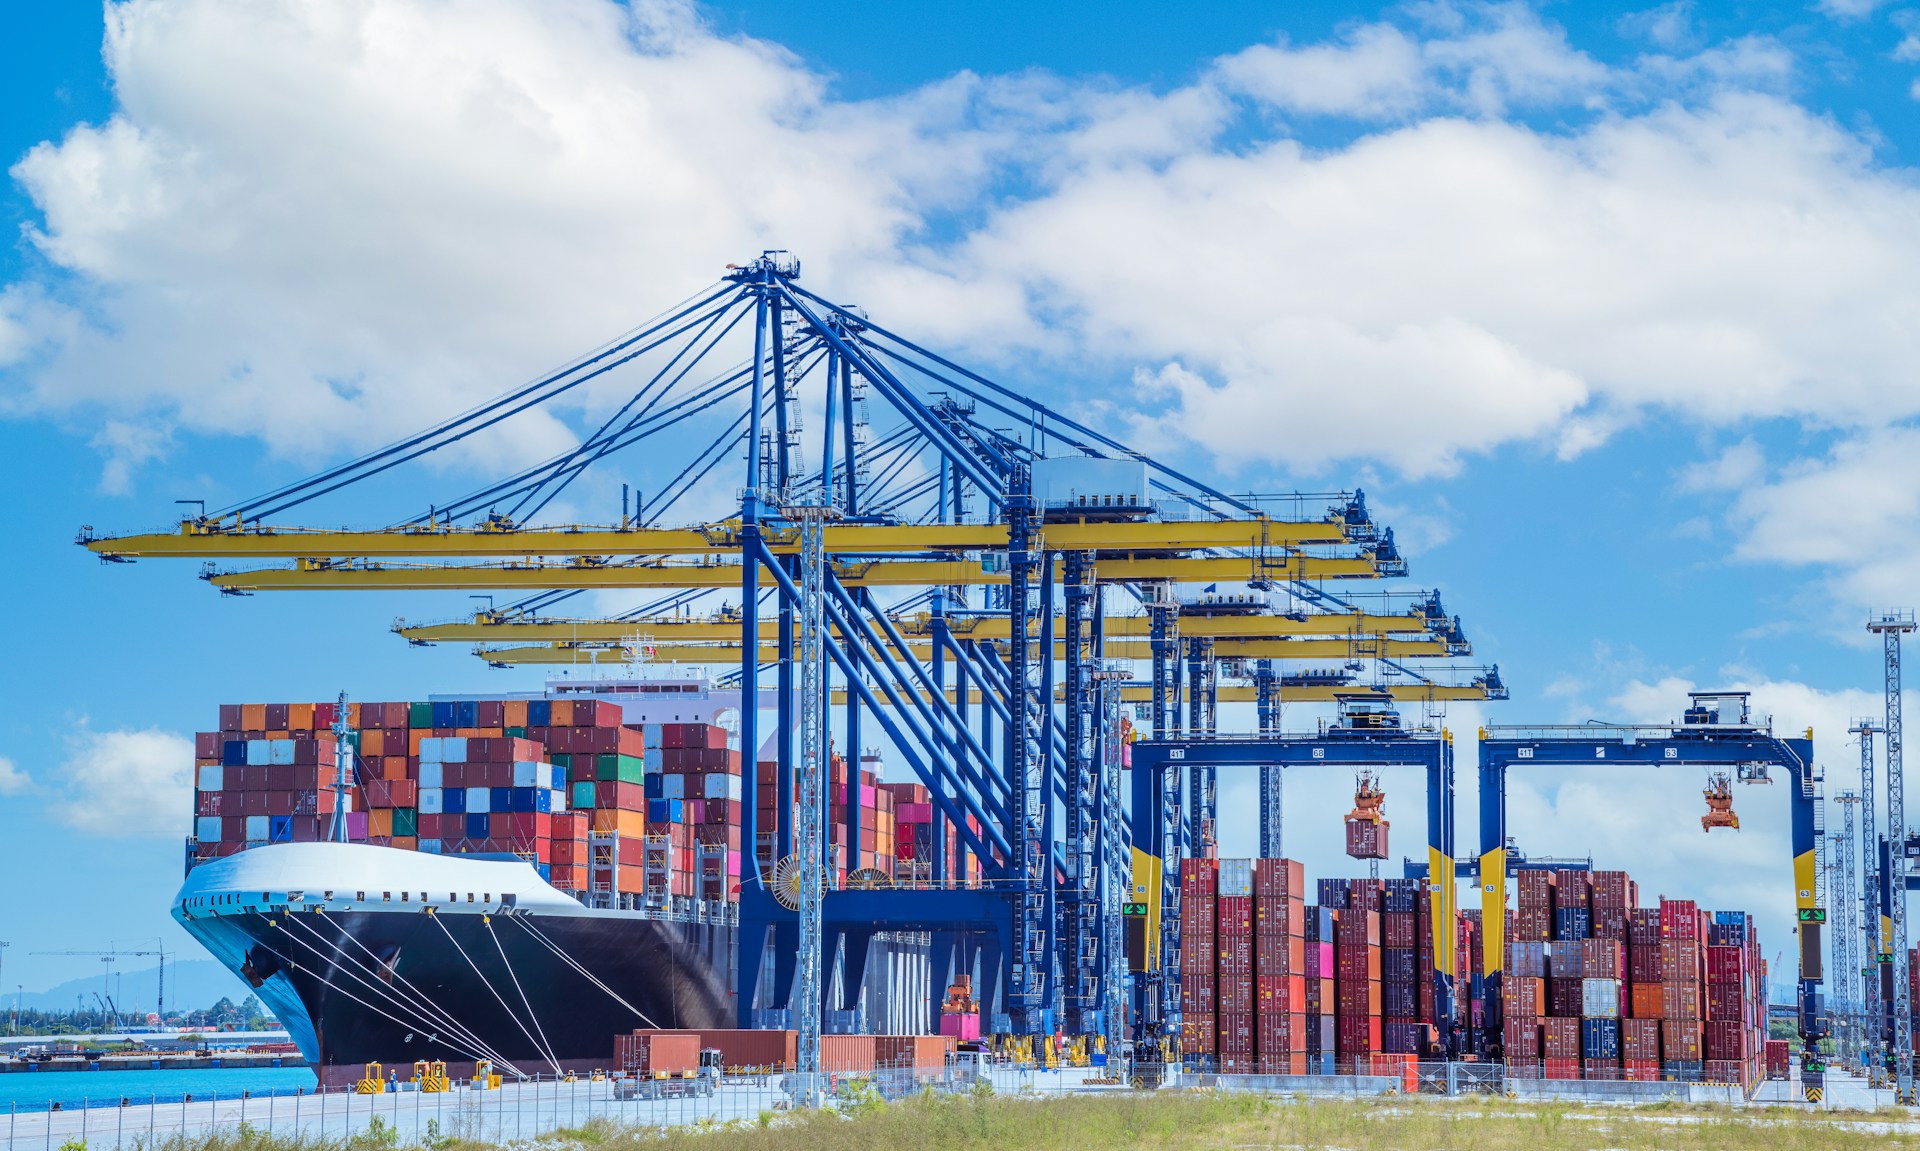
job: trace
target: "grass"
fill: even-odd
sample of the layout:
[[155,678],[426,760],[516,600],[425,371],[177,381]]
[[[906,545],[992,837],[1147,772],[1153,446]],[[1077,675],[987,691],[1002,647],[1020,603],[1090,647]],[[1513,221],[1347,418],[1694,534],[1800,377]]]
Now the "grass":
[[[1451,1100],[1386,1097],[1368,1100],[1297,1101],[1255,1095],[1165,1092],[1037,1099],[1014,1096],[923,1096],[893,1105],[863,1104],[852,1112],[770,1113],[755,1121],[677,1129],[626,1128],[601,1117],[520,1145],[551,1151],[985,1151],[1127,1151],[1136,1147],[1166,1151],[1605,1151],[1859,1151],[1920,1148],[1920,1130],[1888,1129],[1894,1115],[1664,1104],[1614,1107],[1469,1098]],[[161,1143],[152,1151],[402,1151],[409,1146],[388,1133],[343,1142],[285,1139],[243,1130]],[[490,1151],[485,1146],[436,1132],[427,1151]]]

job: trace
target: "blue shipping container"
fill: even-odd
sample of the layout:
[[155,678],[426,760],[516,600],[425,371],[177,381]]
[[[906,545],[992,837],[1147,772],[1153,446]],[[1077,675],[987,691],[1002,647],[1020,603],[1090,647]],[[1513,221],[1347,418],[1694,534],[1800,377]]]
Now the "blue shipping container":
[[1585,939],[1591,936],[1591,912],[1581,908],[1563,908],[1555,910],[1555,939],[1560,941]]
[[1582,1049],[1586,1059],[1617,1059],[1621,1058],[1620,1027],[1618,1019],[1597,1018],[1582,1020]]
[[466,838],[473,839],[484,839],[489,837],[490,833],[489,815],[485,813],[466,814],[465,823]]
[[1418,1001],[1417,984],[1412,981],[1383,981],[1381,985],[1382,1016],[1409,1018],[1418,1016]]
[[551,706],[549,701],[543,700],[534,700],[528,702],[528,727],[546,727],[551,725]]
[[433,728],[448,729],[458,727],[456,706],[449,702],[433,702],[430,707]]
[[456,718],[457,722],[453,726],[460,728],[478,728],[477,701],[461,701],[454,704]]
[[222,746],[222,766],[243,766],[247,764],[247,740],[225,740]]
[[442,803],[441,810],[443,814],[466,814],[466,788],[444,788],[442,792]]

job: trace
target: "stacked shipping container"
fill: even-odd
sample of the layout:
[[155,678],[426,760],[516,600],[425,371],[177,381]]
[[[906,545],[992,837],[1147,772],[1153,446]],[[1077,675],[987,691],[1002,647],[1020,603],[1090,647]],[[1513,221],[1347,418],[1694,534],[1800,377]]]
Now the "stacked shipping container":
[[[350,704],[345,724],[353,733],[355,768],[341,814],[349,841],[440,853],[513,853],[530,862],[557,887],[578,894],[735,899],[741,870],[742,762],[725,729],[705,723],[625,723],[619,705],[597,700],[478,700]],[[336,804],[334,703],[223,705],[218,730],[196,736],[195,859],[215,858],[268,842],[311,842],[331,837]],[[896,857],[896,812],[903,786],[922,830],[930,825],[930,799],[919,785],[881,785],[870,768],[850,787],[845,760],[833,758],[830,812],[836,848],[853,869],[872,867],[892,876]],[[778,813],[773,764],[762,764],[759,792],[761,828],[770,830]],[[856,803],[861,842],[852,851],[844,844],[849,802]]]
[[[1185,1053],[1225,1071],[1254,1069],[1269,1074],[1367,1069],[1437,1053],[1456,1019],[1436,1019],[1431,979],[1434,933],[1429,895],[1420,881],[1320,880],[1312,907],[1299,899],[1305,882],[1298,864],[1279,860],[1195,859],[1182,864],[1180,976]],[[1753,1086],[1765,1073],[1765,973],[1751,919],[1742,912],[1705,913],[1683,900],[1640,910],[1637,886],[1624,871],[1527,871],[1517,878],[1517,907],[1508,913],[1506,954],[1500,992],[1502,1051],[1513,1075],[1569,1079],[1702,1079]],[[1479,911],[1465,911],[1450,932],[1458,971],[1475,972],[1482,963]],[[1459,1022],[1484,1026],[1483,982],[1475,975],[1457,982],[1470,993],[1455,1004]]]

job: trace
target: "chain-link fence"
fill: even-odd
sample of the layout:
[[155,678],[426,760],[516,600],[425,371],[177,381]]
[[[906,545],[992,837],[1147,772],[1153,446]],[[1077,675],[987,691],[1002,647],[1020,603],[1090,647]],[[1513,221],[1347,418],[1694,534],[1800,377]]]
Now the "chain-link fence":
[[[74,1103],[12,1106],[5,1115],[5,1151],[160,1149],[191,1145],[214,1133],[250,1131],[313,1141],[431,1147],[461,1141],[505,1144],[602,1122],[630,1128],[663,1128],[757,1120],[793,1108],[785,1073],[771,1072],[714,1079],[533,1078],[481,1089],[458,1082],[445,1091],[421,1091],[409,1082],[374,1095],[339,1089],[158,1097],[103,1097]],[[1346,1098],[1387,1095],[1496,1096],[1624,1104],[1658,1101],[1805,1104],[1799,1082],[1765,1082],[1750,1094],[1737,1086],[1677,1081],[1650,1082],[1549,1079],[1493,1063],[1427,1062],[1399,1058],[1343,1067],[1340,1075],[1233,1074],[1193,1068],[1156,1069],[1151,1076],[1091,1066],[1050,1068],[1004,1063],[966,1064],[938,1069],[902,1067],[826,1075],[827,1105],[843,1108],[905,1098],[920,1092],[1048,1095],[1131,1090],[1145,1086],[1270,1094],[1301,1098]],[[1870,1108],[1890,1102],[1849,1077],[1830,1074],[1824,1106]]]

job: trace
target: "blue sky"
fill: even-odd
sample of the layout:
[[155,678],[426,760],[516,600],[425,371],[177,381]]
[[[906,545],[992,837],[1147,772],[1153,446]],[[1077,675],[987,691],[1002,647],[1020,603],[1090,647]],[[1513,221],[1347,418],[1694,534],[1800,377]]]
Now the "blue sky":
[[[456,615],[461,597],[214,596],[184,564],[102,568],[70,543],[81,523],[119,532],[163,525],[178,498],[226,502],[358,452],[596,344],[768,245],[795,248],[813,285],[1240,489],[1363,487],[1410,554],[1414,586],[1436,587],[1513,689],[1510,703],[1453,712],[1449,724],[1670,717],[1688,686],[1750,685],[1783,728],[1812,726],[1835,781],[1851,773],[1845,719],[1876,706],[1879,670],[1859,624],[1868,607],[1915,601],[1915,344],[1920,6],[1679,4],[1623,15],[1612,5],[1288,6],[1282,25],[1266,6],[1089,4],[639,6],[475,4],[456,18],[423,0],[345,7],[136,1],[112,9],[119,36],[105,57],[101,9],[15,4],[0,49],[0,221],[0,437],[16,543],[6,577],[16,654],[0,677],[0,833],[47,881],[0,886],[6,985],[50,986],[71,970],[28,952],[169,938],[162,908],[180,873],[177,738],[212,723],[218,702],[534,686],[452,650],[409,650],[384,633],[392,618]],[[1631,866],[1649,888],[1762,910],[1774,945],[1787,945],[1784,795],[1744,795],[1741,837],[1684,838],[1699,779],[1541,779],[1512,800],[1523,840]],[[318,513],[322,522],[385,522],[560,433],[554,424]],[[1342,780],[1301,780],[1290,839],[1320,874],[1335,872]],[[1388,806],[1403,850],[1422,834],[1409,780]],[[581,498],[602,519],[618,504],[605,487]],[[1250,848],[1251,828],[1228,828],[1228,850]]]

